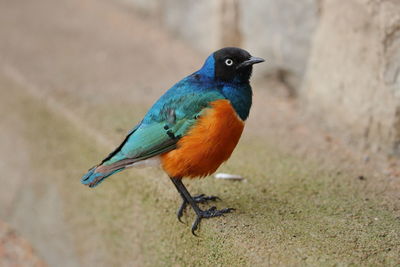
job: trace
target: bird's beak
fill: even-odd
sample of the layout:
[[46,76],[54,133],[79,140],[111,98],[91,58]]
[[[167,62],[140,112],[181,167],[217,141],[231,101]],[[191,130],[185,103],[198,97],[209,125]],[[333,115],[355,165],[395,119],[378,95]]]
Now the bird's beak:
[[261,58],[257,57],[249,57],[251,58],[243,62],[236,67],[236,69],[240,69],[244,67],[259,63],[264,62],[265,60]]

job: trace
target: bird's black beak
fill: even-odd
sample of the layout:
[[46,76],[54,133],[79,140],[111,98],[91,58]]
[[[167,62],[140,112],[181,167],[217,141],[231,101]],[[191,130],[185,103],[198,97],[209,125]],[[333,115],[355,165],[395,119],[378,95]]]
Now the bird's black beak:
[[241,68],[249,66],[255,64],[260,63],[265,61],[264,59],[257,57],[249,57],[251,58],[239,64],[236,68],[237,69],[241,69]]

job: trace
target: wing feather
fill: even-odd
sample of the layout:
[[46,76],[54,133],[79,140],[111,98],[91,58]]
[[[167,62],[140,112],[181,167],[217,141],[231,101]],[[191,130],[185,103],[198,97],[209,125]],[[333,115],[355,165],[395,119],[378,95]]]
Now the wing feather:
[[[171,89],[154,104],[141,123],[134,128],[120,145],[102,161],[102,166],[110,170],[117,170],[138,161],[147,159],[175,149],[180,138],[185,135],[194,124],[205,108],[209,107],[209,103],[215,100],[225,98],[218,91],[210,90],[195,94],[184,87],[177,86]],[[180,91],[179,88],[185,89]]]

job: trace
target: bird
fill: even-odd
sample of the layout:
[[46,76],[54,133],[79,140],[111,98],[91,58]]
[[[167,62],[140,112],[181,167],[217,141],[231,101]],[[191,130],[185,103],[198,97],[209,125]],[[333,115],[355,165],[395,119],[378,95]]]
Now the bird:
[[218,200],[217,196],[207,196],[203,194],[194,196],[189,193],[182,181],[183,178],[198,178],[207,176],[215,172],[220,165],[229,159],[240,138],[252,104],[252,91],[250,80],[254,64],[266,61],[259,57],[253,57],[250,53],[243,49],[235,47],[226,47],[218,50],[209,55],[200,69],[176,83],[161,96],[148,111],[140,123],[130,130],[120,145],[98,164],[88,170],[81,180],[83,184],[92,188],[98,185],[107,178],[130,167],[141,166],[160,166],[166,172],[182,199],[182,203],[177,212],[179,222],[189,204],[197,215],[191,227],[191,231],[194,236],[199,227],[201,220],[220,216],[232,212],[233,208],[218,209],[214,206],[206,210],[202,210],[198,204]]

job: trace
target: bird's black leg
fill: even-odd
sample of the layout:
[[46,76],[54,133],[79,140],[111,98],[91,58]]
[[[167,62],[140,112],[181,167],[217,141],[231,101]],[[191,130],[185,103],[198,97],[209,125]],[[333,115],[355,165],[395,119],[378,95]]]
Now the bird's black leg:
[[[195,203],[207,203],[208,201],[212,201],[221,200],[219,197],[215,196],[206,196],[205,194],[201,194],[192,197]],[[179,221],[183,223],[181,219],[182,215],[183,217],[183,212],[184,212],[186,208],[188,203],[189,203],[181,193],[182,192],[179,192],[181,195],[182,199],[182,203],[180,207],[177,212],[177,216]],[[179,191],[179,189],[177,190]]]
[[183,215],[183,213],[187,206],[188,202],[186,199],[186,197],[184,195],[179,189],[172,178],[171,179],[174,183],[174,184],[176,187],[178,191],[181,196],[182,200],[182,203],[180,207],[177,212],[177,217],[179,221],[183,223],[183,220],[182,222],[181,218]]
[[[174,180],[172,180],[182,198],[182,203],[180,207],[177,212],[177,217],[179,221],[183,223],[181,219],[181,218],[183,215],[183,213],[187,206],[188,202],[183,194],[179,188],[175,183]],[[220,200],[220,198],[216,196],[206,196],[205,194],[201,194],[192,197],[195,203],[205,203],[209,201],[213,201]],[[170,178],[175,180],[178,178]]]
[[214,206],[207,210],[203,211],[198,207],[197,203],[202,203],[206,202],[210,200],[217,200],[218,198],[214,196],[208,197],[204,195],[200,195],[196,197],[192,197],[182,182],[180,178],[171,178],[171,180],[174,184],[183,199],[183,203],[178,211],[178,218],[181,222],[180,218],[183,214],[183,210],[186,208],[187,204],[190,204],[196,214],[196,218],[192,226],[192,234],[196,236],[195,231],[197,230],[202,218],[208,218],[221,216],[226,213],[233,211],[234,209],[230,208],[226,208],[221,210],[217,210],[215,206]]

